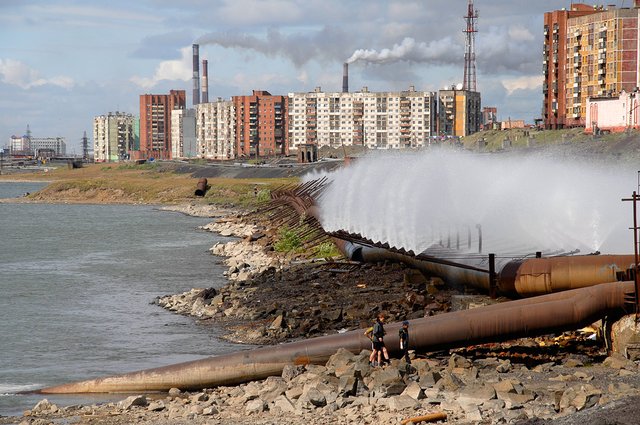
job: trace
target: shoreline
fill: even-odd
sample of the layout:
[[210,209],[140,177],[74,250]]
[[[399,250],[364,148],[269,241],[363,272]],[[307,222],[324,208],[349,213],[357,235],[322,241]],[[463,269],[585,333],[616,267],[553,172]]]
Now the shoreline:
[[[637,362],[605,356],[597,345],[588,339],[569,335],[565,338],[534,338],[413,357],[414,371],[407,373],[406,365],[397,359],[386,369],[371,369],[366,360],[368,351],[355,355],[339,352],[324,366],[287,367],[281,376],[234,386],[191,392],[170,391],[167,395],[139,395],[126,398],[119,402],[60,408],[42,400],[22,417],[0,418],[0,423],[38,424],[61,419],[77,421],[72,423],[116,425],[134,423],[167,425],[181,421],[197,424],[245,424],[248,416],[256,424],[396,423],[401,420],[428,413],[445,412],[450,423],[517,423],[522,424],[569,423],[571,418],[615,417],[617,403],[634,403],[640,400],[640,368]],[[237,236],[246,247],[237,252],[244,264],[228,264],[237,276],[210,298],[188,296],[195,290],[167,297],[184,298],[184,312],[177,308],[172,311],[191,316],[196,320],[209,320],[222,328],[238,323],[236,335],[246,335],[253,331],[254,344],[270,344],[332,332],[346,320],[354,326],[362,320],[370,320],[372,306],[386,302],[390,304],[405,298],[404,290],[426,298],[418,314],[443,312],[453,298],[437,280],[422,279],[399,265],[364,265],[342,264],[340,270],[333,262],[325,271],[323,263],[296,263],[299,259],[285,257],[288,266],[250,275],[251,261],[244,261],[249,246],[256,245],[269,252],[273,242],[267,228],[237,227],[238,234],[233,234],[232,225],[246,217],[242,211],[229,209],[224,231],[230,236]],[[304,298],[322,294],[321,288],[350,295],[339,309],[333,309],[330,299],[312,299],[307,307]],[[182,205],[163,206],[172,212],[212,214],[211,206]],[[306,315],[330,326],[320,329],[306,328],[300,318]],[[290,306],[277,301],[290,297],[301,312],[297,317]],[[354,305],[361,301],[357,290],[371,290],[365,297],[370,304]],[[257,230],[266,234],[252,242],[251,237]],[[403,314],[390,305],[391,316]],[[378,292],[384,296],[379,300],[368,299]],[[364,316],[345,319],[358,312],[365,312]],[[275,297],[270,297],[269,288],[275,288]],[[389,278],[377,287],[373,283]],[[295,333],[294,329],[304,329],[304,333]],[[389,303],[391,295],[398,297]],[[366,288],[357,287],[365,282]]]

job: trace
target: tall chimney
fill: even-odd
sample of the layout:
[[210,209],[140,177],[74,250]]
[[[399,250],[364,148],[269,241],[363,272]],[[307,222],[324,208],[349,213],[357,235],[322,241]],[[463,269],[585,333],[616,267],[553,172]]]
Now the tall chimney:
[[199,44],[193,44],[192,49],[193,47],[193,104],[194,106],[200,103],[200,93],[199,70]]
[[343,65],[343,78],[342,91],[343,93],[347,93],[349,92],[348,83],[348,63],[345,62]]
[[208,103],[208,62],[205,58],[202,62],[203,73],[202,76],[202,103]]

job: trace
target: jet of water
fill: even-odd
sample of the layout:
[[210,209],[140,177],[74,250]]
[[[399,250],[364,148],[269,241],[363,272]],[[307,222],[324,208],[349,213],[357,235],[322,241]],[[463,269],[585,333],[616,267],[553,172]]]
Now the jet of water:
[[329,174],[331,183],[320,200],[321,222],[327,231],[344,230],[419,253],[431,247],[444,246],[477,252],[482,238],[482,251],[508,255],[524,255],[538,250],[547,253],[579,250],[584,253],[600,250],[616,253],[633,252],[633,233],[628,230],[632,221],[631,204],[620,200],[630,195],[634,188],[636,171],[603,164],[562,161],[538,155],[477,154],[448,150],[432,150],[419,153],[376,153],[357,159],[353,164]]

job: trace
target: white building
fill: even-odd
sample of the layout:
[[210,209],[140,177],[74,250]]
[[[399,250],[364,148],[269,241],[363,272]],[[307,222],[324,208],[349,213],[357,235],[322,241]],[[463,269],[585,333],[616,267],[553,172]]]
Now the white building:
[[32,154],[30,142],[30,138],[27,136],[17,136],[13,135],[15,136],[11,136],[9,144],[10,152],[13,155],[30,155]]
[[430,137],[436,135],[436,112],[437,98],[435,92],[418,92],[412,85],[407,91],[393,92],[369,92],[366,87],[358,92],[340,92],[326,93],[317,88],[314,92],[304,93],[289,93],[289,143],[291,148],[296,149],[299,145],[312,144],[335,147],[355,145],[365,146],[369,148],[391,149],[421,147],[427,144]]
[[136,137],[134,129],[135,125],[135,117],[131,114],[119,112],[112,113],[110,111],[108,114],[94,117],[93,128],[94,162],[112,162],[125,160],[129,158],[129,152],[134,149],[134,142]]
[[66,144],[64,138],[60,137],[31,137],[30,142],[31,149],[35,157],[41,157],[64,156],[66,155]]
[[195,109],[175,109],[171,111],[171,158],[175,159],[192,158],[197,156],[196,124],[195,119]]
[[592,133],[600,131],[611,132],[622,132],[628,129],[640,129],[640,112],[638,108],[640,105],[640,94],[636,92],[629,93],[622,91],[618,97],[592,97],[587,99],[585,133]]
[[236,134],[236,117],[235,108],[231,100],[227,101],[218,98],[215,102],[201,103],[196,106],[196,135],[198,150],[197,156],[200,158],[216,160],[225,160],[235,158]]

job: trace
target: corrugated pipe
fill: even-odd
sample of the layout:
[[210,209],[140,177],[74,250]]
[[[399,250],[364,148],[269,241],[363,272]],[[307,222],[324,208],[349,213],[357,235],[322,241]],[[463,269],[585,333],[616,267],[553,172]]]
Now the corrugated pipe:
[[[410,321],[410,348],[423,352],[436,351],[483,343],[504,341],[517,338],[538,336],[550,333],[576,329],[608,315],[625,314],[625,300],[634,290],[634,282],[613,282],[568,291],[439,315]],[[282,374],[284,366],[294,364],[323,364],[341,347],[356,354],[372,345],[360,329],[348,332],[204,359],[152,369],[45,388],[36,392],[45,394],[54,393],[92,393],[166,391],[174,387],[186,390],[192,390],[224,385],[236,384]],[[386,325],[387,335],[386,344],[392,355],[397,353],[399,323]]]

